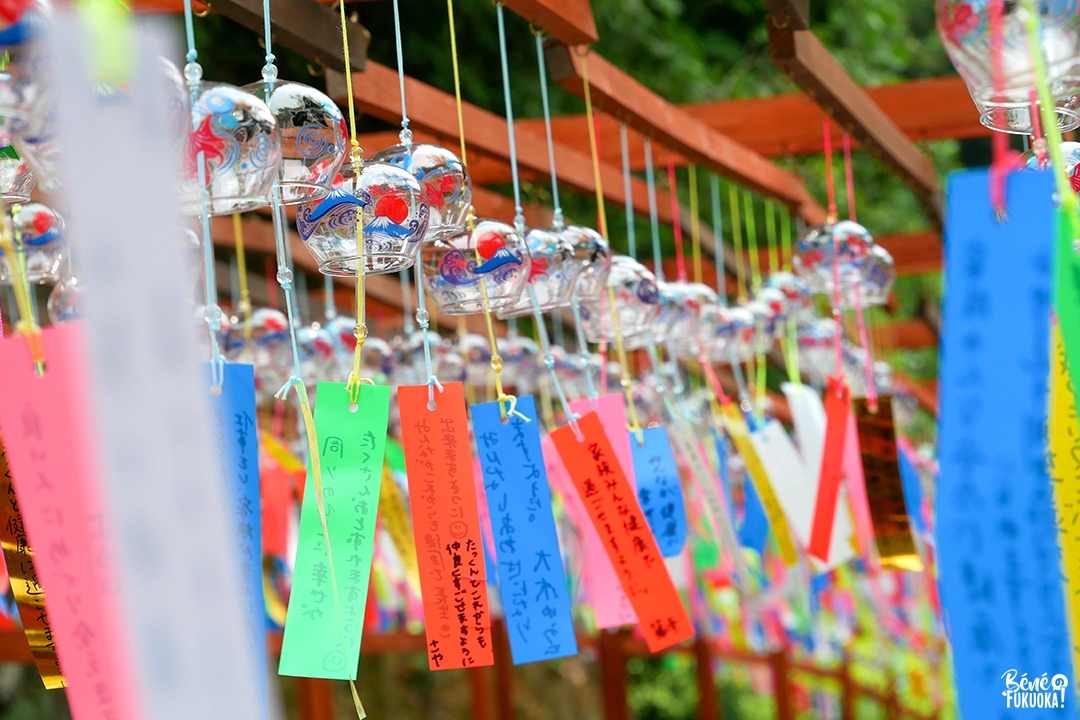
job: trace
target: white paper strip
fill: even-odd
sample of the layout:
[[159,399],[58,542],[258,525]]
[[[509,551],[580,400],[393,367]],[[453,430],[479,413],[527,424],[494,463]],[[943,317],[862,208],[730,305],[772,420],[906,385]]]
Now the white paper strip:
[[145,718],[153,720],[262,720],[267,704],[260,696],[240,593],[235,542],[227,529],[226,488],[214,465],[206,384],[197,363],[177,200],[179,173],[167,123],[165,79],[159,57],[166,54],[163,34],[141,25],[133,38],[133,73],[124,95],[101,99],[87,74],[93,66],[82,27],[71,15],[59,10],[48,48],[55,72],[58,127],[65,154],[65,194],[79,277],[86,284],[91,396],[103,467],[104,502],[116,540],[121,598]]

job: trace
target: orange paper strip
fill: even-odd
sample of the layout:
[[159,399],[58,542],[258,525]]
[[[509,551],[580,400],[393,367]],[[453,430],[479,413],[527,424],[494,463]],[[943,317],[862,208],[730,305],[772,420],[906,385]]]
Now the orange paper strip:
[[828,562],[831,540],[843,468],[843,452],[845,444],[850,403],[850,390],[841,378],[830,377],[825,397],[826,433],[818,486],[818,494],[815,501],[815,512],[808,552],[823,562]]
[[597,414],[593,411],[577,421],[585,440],[579,441],[570,426],[560,427],[550,434],[599,535],[640,623],[641,629],[651,652],[657,652],[694,636],[694,628],[671,579],[643,513]]
[[493,665],[490,637],[490,620],[479,515],[475,490],[463,386],[459,383],[447,383],[436,397],[437,409],[428,410],[428,385],[398,387],[401,428],[424,611],[429,667],[433,670]]

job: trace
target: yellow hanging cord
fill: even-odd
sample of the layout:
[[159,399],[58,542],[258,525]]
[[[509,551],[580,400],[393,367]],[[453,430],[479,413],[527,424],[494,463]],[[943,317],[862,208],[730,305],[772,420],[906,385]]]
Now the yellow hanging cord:
[[[503,362],[498,350],[494,326],[494,321],[489,302],[485,278],[480,274],[479,282],[480,298],[491,350],[491,364],[494,374],[495,388],[501,419],[505,421],[510,414],[528,422],[528,418],[516,410],[516,396],[507,394],[504,390],[501,377]],[[456,106],[461,152],[461,159],[464,167],[468,168],[464,128],[461,91],[454,16],[453,0],[447,0]],[[471,204],[467,212],[467,224],[471,232],[475,232],[475,214]],[[474,242],[475,259],[479,265],[483,260],[479,252],[478,244]]]
[[790,272],[792,267],[791,230],[791,221],[790,212],[786,207],[782,207],[781,212],[783,212],[781,226],[782,268],[784,272]]
[[[34,320],[33,302],[25,269],[23,252],[20,241],[18,250],[12,237],[13,231],[12,218],[5,216],[0,226],[0,249],[9,259],[9,269],[19,317],[13,325],[14,334],[25,336],[33,363],[38,375],[43,375],[45,371],[44,347],[40,328]],[[14,206],[13,213],[18,214],[18,206]]]
[[780,264],[778,248],[776,244],[776,213],[774,201],[770,198],[765,200],[766,225],[766,232],[768,252],[768,265],[770,274],[776,273],[779,269]]
[[[756,228],[752,194],[747,191],[743,196],[747,241],[750,258],[752,285],[752,290],[755,294],[761,288],[760,257],[757,243]],[[752,375],[755,379],[754,386],[755,406],[760,409],[764,402],[766,379],[766,364],[760,341],[755,355]],[[759,333],[764,331],[764,327],[760,323],[756,329]]]
[[[350,395],[350,401],[354,406],[358,403],[361,383],[375,384],[372,379],[361,377],[362,351],[368,332],[366,324],[366,292],[364,279],[365,249],[363,230],[363,206],[357,209],[357,262],[356,277],[357,281],[356,304],[357,323],[354,332],[357,341],[354,353],[353,366],[346,384],[346,389]],[[344,3],[340,2],[339,6],[349,119],[350,141],[350,158],[354,174],[354,181],[358,187],[362,170],[363,153],[358,140],[356,126],[355,100],[353,96],[351,63]]]
[[240,296],[238,310],[244,321],[243,333],[244,341],[244,352],[247,356],[250,352],[252,332],[251,318],[252,310],[246,263],[246,257],[241,218],[239,213],[232,216],[234,234],[238,281]]
[[694,282],[699,284],[703,282],[703,274],[700,229],[698,190],[696,175],[696,166],[690,164],[688,168],[689,180],[689,198],[691,222],[692,255]]
[[738,200],[738,190],[734,184],[729,184],[729,204],[732,221],[732,232],[735,251],[735,265],[737,284],[737,302],[742,303],[746,301],[745,262],[743,251],[741,216]]
[[[617,352],[621,368],[621,383],[629,411],[629,423],[628,428],[634,435],[640,446],[644,447],[644,440],[633,396],[632,385],[627,355],[621,331],[614,287],[609,283],[607,289]],[[582,62],[582,74],[588,127],[601,234],[607,241],[608,237],[605,205],[602,186],[598,151],[595,134],[594,113],[588,76],[587,57],[589,51],[586,47],[580,55]]]

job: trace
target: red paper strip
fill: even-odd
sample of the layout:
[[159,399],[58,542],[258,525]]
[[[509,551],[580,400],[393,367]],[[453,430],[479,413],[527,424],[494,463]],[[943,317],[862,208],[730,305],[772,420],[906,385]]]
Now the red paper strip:
[[461,383],[447,383],[436,397],[437,409],[428,410],[428,385],[398,387],[401,428],[424,611],[429,667],[433,670],[493,665],[490,637],[490,621],[480,523],[475,487],[463,387]]
[[850,390],[840,377],[830,377],[825,397],[826,433],[819,478],[814,517],[808,552],[825,563],[828,559],[842,473],[844,451],[850,407]]
[[577,421],[585,440],[579,441],[569,426],[560,427],[550,434],[598,533],[634,610],[651,652],[657,652],[694,636],[694,629],[670,576],[642,511],[597,414],[593,411]]
[[103,511],[87,392],[82,378],[85,366],[79,324],[64,324],[42,330],[47,370],[41,378],[33,370],[25,338],[18,336],[0,342],[0,422],[11,470],[16,480],[20,506],[41,583],[49,594],[49,617],[61,663],[68,685],[67,694],[73,716],[82,720],[133,720],[140,715],[120,612],[112,554],[106,540],[111,535]]

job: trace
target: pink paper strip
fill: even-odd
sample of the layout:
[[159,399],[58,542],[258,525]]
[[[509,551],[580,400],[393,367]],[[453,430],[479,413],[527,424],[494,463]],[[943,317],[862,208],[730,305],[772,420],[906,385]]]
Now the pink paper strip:
[[870,513],[863,471],[862,460],[856,422],[854,414],[849,412],[848,417],[848,425],[844,450],[842,470],[846,483],[854,521],[856,537],[860,552],[869,564],[871,570],[876,570],[878,565],[875,544],[872,519]]
[[554,489],[562,496],[573,523],[584,540],[582,573],[585,587],[594,610],[596,623],[599,628],[605,629],[637,624],[637,617],[624,591],[601,540],[561,459],[550,437],[544,437],[542,445],[549,481]]
[[137,720],[137,702],[115,590],[118,585],[112,554],[104,538],[110,537],[103,509],[89,406],[85,385],[81,328],[77,323],[49,327],[42,332],[48,371],[39,378],[32,367],[25,338],[16,336],[0,342],[0,424],[30,543],[35,548],[35,563],[49,603],[49,614],[61,665],[68,684],[67,693],[72,715],[76,720]]

